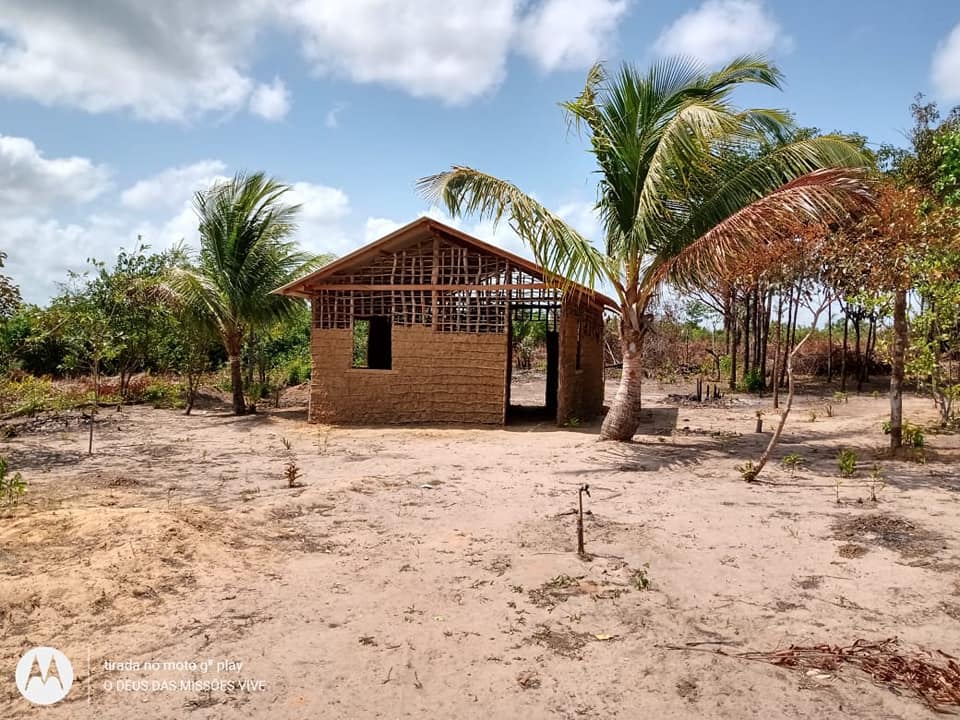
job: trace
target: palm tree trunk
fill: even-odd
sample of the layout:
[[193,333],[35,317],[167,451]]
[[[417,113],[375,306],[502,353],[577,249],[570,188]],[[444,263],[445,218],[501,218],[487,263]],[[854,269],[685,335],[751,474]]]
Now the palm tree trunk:
[[905,352],[907,341],[907,329],[906,310],[907,304],[906,291],[899,290],[894,294],[893,317],[893,327],[892,367],[890,387],[890,446],[892,451],[897,451],[902,445],[902,400],[905,358]]
[[631,326],[628,322],[621,320],[622,371],[620,383],[613,401],[601,427],[601,438],[622,441],[630,441],[639,426],[641,403],[642,377],[642,364],[641,355],[643,332]]
[[229,336],[225,338],[225,347],[227,351],[231,377],[232,401],[234,415],[245,415],[247,409],[245,404],[243,371],[241,359],[243,344],[242,337],[238,336]]
[[230,354],[229,361],[231,376],[231,382],[233,411],[235,415],[244,415],[246,412],[246,408],[243,388],[244,384],[242,373],[241,359],[239,355]]

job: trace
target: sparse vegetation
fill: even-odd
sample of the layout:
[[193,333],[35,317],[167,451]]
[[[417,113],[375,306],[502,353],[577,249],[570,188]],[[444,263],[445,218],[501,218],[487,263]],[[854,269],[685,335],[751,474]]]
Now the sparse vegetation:
[[798,453],[792,453],[785,456],[781,461],[782,466],[786,468],[791,476],[795,474],[797,469],[807,461]]
[[11,473],[9,469],[8,462],[5,457],[0,456],[0,504],[12,504],[18,501],[24,493],[26,489],[26,484],[20,472]]
[[848,448],[840,449],[837,460],[838,471],[841,478],[849,478],[855,475],[857,468],[858,458],[855,451]]

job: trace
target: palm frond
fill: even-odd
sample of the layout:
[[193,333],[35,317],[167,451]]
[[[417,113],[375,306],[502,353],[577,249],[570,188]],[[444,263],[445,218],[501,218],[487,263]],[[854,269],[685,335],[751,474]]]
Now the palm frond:
[[682,287],[720,275],[733,258],[746,258],[758,248],[783,238],[801,223],[840,223],[872,206],[873,199],[871,182],[864,171],[851,168],[827,168],[813,171],[791,181],[740,209],[716,224],[673,256],[661,256],[649,270],[646,283],[650,294],[663,282],[668,280]]
[[589,241],[552,212],[508,182],[467,167],[454,166],[451,170],[421,179],[417,185],[419,193],[430,202],[441,204],[454,216],[471,215],[498,223],[506,219],[510,226],[530,249],[538,263],[555,276],[551,279],[562,284],[568,280],[594,288],[599,279],[609,277],[610,267],[605,258]]

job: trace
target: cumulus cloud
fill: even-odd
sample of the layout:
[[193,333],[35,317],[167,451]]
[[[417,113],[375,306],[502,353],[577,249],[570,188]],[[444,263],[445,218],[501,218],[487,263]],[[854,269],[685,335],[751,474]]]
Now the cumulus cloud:
[[398,222],[388,218],[374,217],[369,217],[366,221],[364,231],[364,243],[369,243],[381,238],[402,227],[403,223]]
[[280,78],[276,77],[270,84],[259,84],[251,96],[249,106],[251,112],[269,121],[276,121],[282,119],[289,112],[291,105],[291,96],[285,84]]
[[398,3],[391,0],[368,0],[364,2],[319,0],[293,0],[286,15],[303,38],[304,52],[317,74],[342,76],[361,83],[378,83],[403,90],[417,97],[436,97],[452,103],[468,101],[495,87],[504,76],[506,59],[515,19],[515,0],[491,0],[481,3],[470,0],[420,0],[415,3]]
[[159,120],[181,120],[210,111],[231,112],[243,106],[255,85],[246,67],[261,21],[270,4],[265,0],[212,0],[199,4],[189,0],[168,0],[162,3],[131,3],[124,0],[101,0],[96,3],[78,3],[71,0],[52,0],[40,4],[29,0],[5,0],[0,20],[0,93],[29,98],[48,105],[63,104],[94,112],[129,110],[142,117]]
[[951,103],[960,101],[960,24],[957,24],[943,41],[939,44],[934,53],[931,72],[931,77],[935,94],[944,102]]
[[[225,178],[228,166],[220,160],[207,160],[166,169],[137,181],[120,192],[110,192],[109,170],[84,158],[47,158],[27,139],[0,136],[0,249],[9,255],[3,272],[14,279],[28,302],[45,303],[68,277],[68,271],[88,270],[88,257],[111,262],[121,248],[131,248],[140,241],[159,251],[182,242],[193,248],[199,247],[198,223],[192,203],[195,192]],[[293,239],[309,252],[343,252],[360,243],[358,236],[347,233],[343,226],[350,213],[349,196],[341,189],[307,181],[293,182],[286,201],[301,205],[297,232]],[[53,203],[73,202],[78,219],[66,221],[47,212]]]
[[606,59],[610,51],[608,44],[619,22],[628,9],[627,0],[546,0],[534,8],[521,22],[518,47],[523,53],[530,56],[542,70],[572,69],[588,66],[597,61]]
[[663,31],[654,44],[654,51],[661,55],[681,55],[695,58],[709,65],[716,65],[745,54],[770,53],[777,49],[788,50],[793,43],[783,32],[778,22],[767,10],[761,0],[707,0],[697,8],[684,14]]
[[403,4],[390,0],[205,0],[170,0],[160,3],[131,3],[124,0],[99,0],[95,4],[63,0],[5,0],[0,20],[0,95],[23,97],[48,105],[65,105],[91,112],[126,111],[154,121],[187,121],[209,113],[229,114],[244,109],[272,121],[282,118],[290,109],[290,93],[281,79],[258,84],[252,66],[260,36],[276,29],[291,36],[316,75],[341,77],[359,83],[378,83],[418,97],[438,99],[452,104],[465,103],[494,90],[504,78],[509,54],[522,53],[546,71],[584,67],[607,54],[629,0],[424,0]]
[[121,201],[124,206],[138,210],[148,210],[154,208],[168,208],[178,206],[190,200],[197,191],[210,186],[215,182],[225,178],[226,165],[218,160],[205,160],[193,164],[166,169],[152,176],[140,180],[121,193]]
[[110,173],[107,168],[82,157],[48,158],[27,138],[0,135],[0,214],[6,214],[21,208],[46,209],[56,201],[68,201],[78,203],[89,202],[103,193],[110,185]]

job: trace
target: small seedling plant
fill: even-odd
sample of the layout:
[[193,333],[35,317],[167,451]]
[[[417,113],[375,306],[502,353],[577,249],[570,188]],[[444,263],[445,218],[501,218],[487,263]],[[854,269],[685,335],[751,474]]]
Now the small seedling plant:
[[786,468],[791,477],[794,476],[798,468],[807,462],[802,456],[797,453],[790,453],[781,460],[781,465]]
[[24,493],[26,488],[26,484],[22,477],[21,473],[17,472],[11,474],[8,467],[8,462],[6,458],[0,456],[0,504],[15,504]]
[[858,460],[856,453],[852,449],[846,448],[839,452],[837,461],[839,474],[840,478],[850,478],[855,474]]

